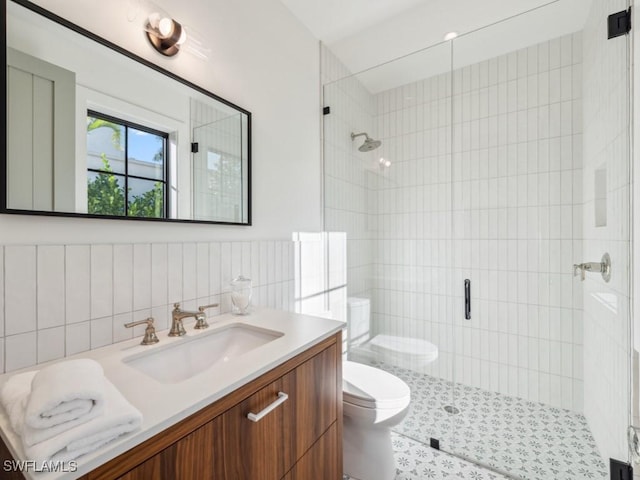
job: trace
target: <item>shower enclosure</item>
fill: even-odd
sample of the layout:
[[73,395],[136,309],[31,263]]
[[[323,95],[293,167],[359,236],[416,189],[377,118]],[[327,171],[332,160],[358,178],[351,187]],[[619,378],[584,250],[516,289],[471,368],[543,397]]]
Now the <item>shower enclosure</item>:
[[[562,2],[555,2],[357,74],[350,73],[326,47],[322,50],[323,102],[331,111],[323,117],[325,230],[347,232],[348,298],[347,356],[354,360],[374,364],[404,379],[412,388],[412,405],[406,418],[396,429],[396,434],[454,454],[519,479],[609,479],[609,458],[628,461],[626,430],[630,422],[631,331],[630,314],[630,135],[629,35],[607,39],[607,16],[629,8],[628,1],[594,0],[574,8],[574,28],[560,24]],[[362,138],[351,138],[361,132],[382,145],[361,152]],[[597,271],[606,252],[611,258],[610,280]]]

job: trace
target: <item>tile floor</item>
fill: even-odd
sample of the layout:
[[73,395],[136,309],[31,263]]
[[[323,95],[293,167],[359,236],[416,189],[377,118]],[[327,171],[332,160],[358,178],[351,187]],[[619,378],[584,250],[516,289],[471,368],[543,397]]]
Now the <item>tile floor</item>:
[[[479,480],[507,478],[427,447],[430,437],[439,438],[441,450],[463,454],[468,458],[476,459],[486,465],[525,480],[565,480],[608,479],[608,470],[600,456],[584,416],[575,412],[450,382],[390,365],[378,364],[379,367],[389,371],[407,382],[412,392],[412,402],[407,418],[394,430],[402,435],[394,435],[398,473],[397,479],[450,478]],[[442,408],[453,404],[461,412],[452,416]]]
[[[435,450],[419,442],[393,432],[392,436],[395,453],[397,472],[395,480],[418,480],[429,479],[444,480],[448,479],[465,480],[508,480],[508,478],[441,451]],[[342,480],[355,480],[346,475]]]

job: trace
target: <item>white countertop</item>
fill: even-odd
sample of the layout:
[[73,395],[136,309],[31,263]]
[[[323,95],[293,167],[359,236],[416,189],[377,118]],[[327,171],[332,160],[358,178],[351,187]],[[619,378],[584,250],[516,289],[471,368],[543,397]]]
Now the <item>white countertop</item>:
[[[142,428],[111,443],[95,452],[77,458],[78,469],[74,472],[23,472],[26,478],[39,480],[72,479],[81,476],[177,423],[208,405],[307,349],[314,344],[340,331],[344,326],[343,322],[276,310],[259,308],[250,315],[241,317],[228,314],[209,319],[210,328],[203,330],[194,330],[192,324],[184,324],[188,334],[184,337],[167,337],[168,330],[158,332],[159,343],[149,346],[140,345],[141,337],[118,343],[19,371],[0,375],[0,386],[12,375],[26,371],[39,369],[46,365],[74,358],[92,358],[102,365],[106,376],[120,391],[128,401],[143,413]],[[216,365],[180,383],[161,383],[123,362],[124,358],[181,341],[188,337],[196,337],[233,323],[241,323],[282,332],[284,335],[235,358],[222,366]],[[0,435],[16,460],[25,460],[21,439],[12,429],[4,411],[0,406]]]

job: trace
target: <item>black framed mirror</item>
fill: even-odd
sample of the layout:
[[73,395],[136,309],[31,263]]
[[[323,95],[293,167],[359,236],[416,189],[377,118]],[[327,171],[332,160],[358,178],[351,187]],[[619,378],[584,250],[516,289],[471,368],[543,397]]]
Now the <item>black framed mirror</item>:
[[0,196],[0,213],[206,223],[251,226],[251,113],[236,105],[31,2],[24,0],[5,0],[5,71],[3,78],[6,94],[5,110],[4,153],[0,166],[3,173]]

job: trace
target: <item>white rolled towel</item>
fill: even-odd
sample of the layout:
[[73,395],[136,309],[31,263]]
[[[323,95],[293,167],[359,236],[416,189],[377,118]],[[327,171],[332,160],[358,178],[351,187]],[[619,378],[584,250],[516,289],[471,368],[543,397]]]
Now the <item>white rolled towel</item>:
[[104,406],[105,394],[103,369],[98,362],[88,359],[77,359],[57,363],[44,368],[34,376],[31,386],[31,393],[26,405],[25,414],[25,424],[35,429],[45,429],[73,421],[87,421],[102,413]]

